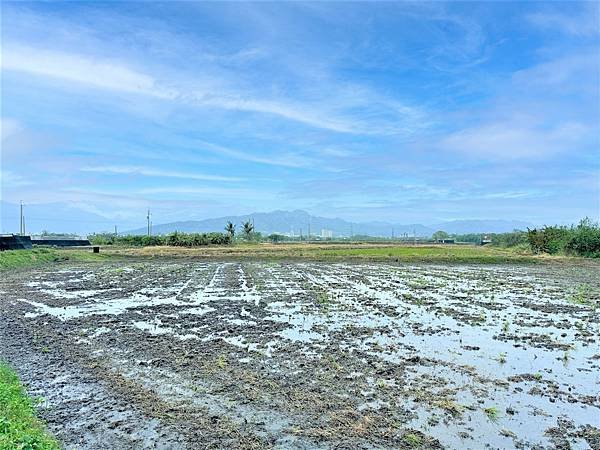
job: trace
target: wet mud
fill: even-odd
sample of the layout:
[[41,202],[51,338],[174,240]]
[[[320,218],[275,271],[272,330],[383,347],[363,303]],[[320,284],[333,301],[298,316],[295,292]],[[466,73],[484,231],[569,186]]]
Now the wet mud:
[[6,273],[0,283],[0,357],[13,364],[33,395],[41,397],[41,416],[66,448],[195,448],[365,449],[442,448],[600,448],[600,309],[600,271],[597,266],[487,266],[245,261],[239,262],[164,260],[160,262],[62,264],[50,268]]

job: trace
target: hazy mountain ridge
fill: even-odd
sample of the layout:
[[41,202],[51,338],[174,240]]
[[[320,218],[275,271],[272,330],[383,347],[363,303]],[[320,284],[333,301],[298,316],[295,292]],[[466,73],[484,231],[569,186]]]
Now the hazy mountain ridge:
[[[243,222],[250,220],[254,222],[256,230],[264,234],[281,233],[299,235],[307,235],[309,226],[312,235],[320,235],[323,229],[332,231],[334,236],[367,235],[385,237],[390,237],[393,232],[396,237],[405,235],[430,236],[437,230],[443,230],[453,234],[480,233],[494,233],[511,231],[515,229],[525,229],[534,225],[522,221],[502,220],[459,220],[440,223],[432,226],[427,226],[420,224],[397,224],[379,221],[367,222],[352,222],[337,218],[328,218],[311,215],[304,210],[286,211],[279,210],[266,213],[258,213],[198,220],[172,222],[153,226],[153,234],[166,234],[174,231],[187,232],[200,232],[223,231],[225,224],[229,221],[235,224],[239,231]],[[139,228],[126,232],[132,234],[142,234],[147,232],[146,228]]]
[[[531,223],[509,220],[455,220],[427,226],[420,224],[403,224],[381,221],[353,222],[338,218],[329,218],[311,215],[303,210],[288,211],[284,210],[213,218],[201,220],[178,221],[161,224],[154,224],[152,231],[156,234],[166,234],[174,231],[189,232],[202,232],[223,231],[227,221],[233,222],[239,231],[242,222],[253,220],[257,230],[264,234],[281,233],[299,235],[308,233],[309,222],[311,234],[320,235],[323,229],[332,231],[334,236],[365,235],[388,237],[393,233],[397,237],[405,235],[430,236],[434,231],[441,230],[457,234],[503,232],[534,227]],[[144,234],[148,231],[145,226],[136,228],[130,221],[119,219],[108,219],[97,214],[63,203],[50,204],[25,204],[26,232],[39,232],[45,230],[56,232],[70,232],[85,235],[92,232],[113,231],[114,225],[118,223],[120,234]],[[19,205],[0,200],[0,230],[5,233],[17,233],[19,229]]]

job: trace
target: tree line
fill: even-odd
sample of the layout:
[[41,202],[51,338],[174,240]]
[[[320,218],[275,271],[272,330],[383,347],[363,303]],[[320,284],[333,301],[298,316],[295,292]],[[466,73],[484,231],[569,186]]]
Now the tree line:
[[[520,248],[538,253],[573,255],[588,257],[600,258],[600,225],[588,218],[584,218],[577,226],[545,226],[524,231],[518,230],[506,233],[492,233],[485,235],[492,246],[508,248]],[[175,232],[165,235],[117,235],[110,233],[95,234],[88,237],[93,245],[154,246],[166,245],[171,246],[193,247],[211,245],[228,245],[233,243],[237,240],[243,240],[247,242],[260,242],[266,240],[275,243],[290,239],[282,235],[275,233],[264,238],[261,233],[255,231],[254,225],[250,220],[241,224],[241,234],[236,238],[236,225],[229,221],[225,226],[224,233],[217,232],[203,233],[189,233]],[[449,234],[441,230],[433,234],[434,241],[444,240],[450,238],[457,242],[483,244],[484,235],[478,233],[464,234]]]
[[[486,235],[490,240],[491,245],[505,248],[514,247],[522,247],[530,250],[534,253],[560,254],[600,258],[600,224],[586,217],[574,226],[546,226],[539,228],[529,229],[525,231],[517,230],[506,233],[495,233]],[[458,242],[466,242],[482,244],[482,234],[465,234],[463,235],[451,235]]]
[[[171,246],[192,247],[212,245],[227,245],[234,242],[236,231],[236,226],[232,222],[228,222],[225,227],[225,233],[216,232],[200,233],[186,233],[177,231],[164,235],[119,235],[112,233],[103,233],[90,235],[88,238],[92,245],[115,245],[141,247],[148,246],[159,246],[164,245]],[[261,234],[254,231],[254,224],[250,221],[242,223],[242,235],[245,240],[261,241]]]
[[88,237],[92,245],[115,245],[139,247],[150,246],[159,246],[163,245],[172,246],[191,247],[213,245],[226,245],[232,242],[231,238],[228,234],[215,232],[207,233],[190,233],[175,232],[165,235],[154,235],[150,236],[144,235],[117,235],[109,233],[95,234]]

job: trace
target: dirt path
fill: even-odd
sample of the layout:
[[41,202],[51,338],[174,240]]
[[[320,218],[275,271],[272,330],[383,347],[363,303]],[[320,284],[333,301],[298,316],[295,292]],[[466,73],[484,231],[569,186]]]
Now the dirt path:
[[599,317],[593,305],[600,300],[600,274],[595,267],[542,266],[447,266],[289,262],[162,261],[158,262],[75,264],[8,273],[0,283],[0,356],[14,365],[34,395],[44,397],[43,419],[67,448],[299,448],[600,448]]

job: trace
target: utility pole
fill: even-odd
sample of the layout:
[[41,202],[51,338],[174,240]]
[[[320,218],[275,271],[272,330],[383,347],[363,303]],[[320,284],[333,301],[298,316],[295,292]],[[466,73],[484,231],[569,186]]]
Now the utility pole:
[[414,244],[415,246],[417,242],[416,235],[416,231],[417,230],[413,229]]
[[304,240],[303,239],[302,227],[300,227],[300,241]]
[[23,208],[23,202],[21,199],[20,204],[20,230],[19,234],[21,235],[24,235],[24,227]]
[[151,232],[150,217],[150,211],[148,208],[147,215],[147,234],[149,237]]
[[310,219],[309,217],[308,226],[308,231],[307,242],[311,241],[310,240],[311,233],[310,228]]
[[115,225],[114,228],[115,231],[114,232],[115,236],[118,236],[117,227],[117,225]]

